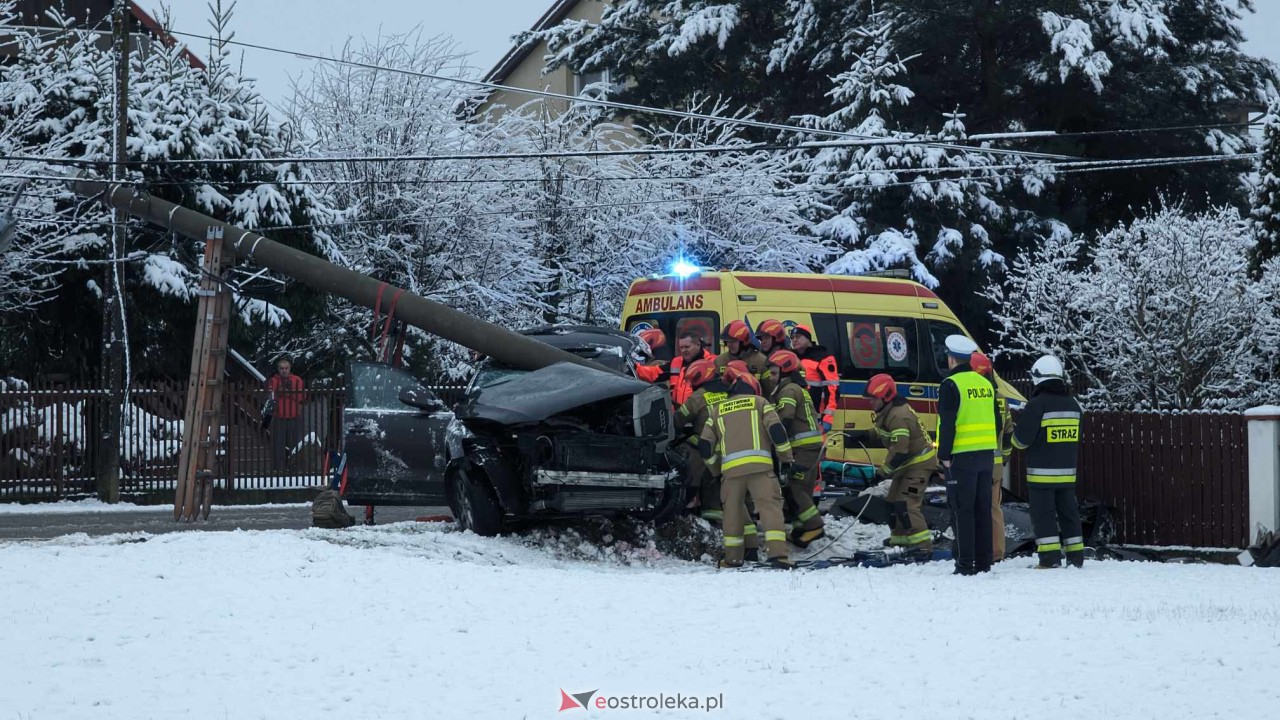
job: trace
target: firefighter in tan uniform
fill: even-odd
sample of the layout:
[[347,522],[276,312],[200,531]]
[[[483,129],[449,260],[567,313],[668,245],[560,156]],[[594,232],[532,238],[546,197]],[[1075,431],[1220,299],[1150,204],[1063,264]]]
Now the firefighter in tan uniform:
[[[1007,399],[996,387],[996,398],[1001,421],[1000,447],[995,451],[993,472],[992,495],[993,563],[1004,560],[1006,543],[1005,525],[1002,507],[1002,487],[1004,472],[1013,449],[1012,441],[1014,426]],[[996,379],[992,363],[986,355],[977,351],[971,356],[970,365],[972,369],[985,377],[996,386]]]
[[[700,433],[709,415],[709,405],[725,400],[728,396],[727,389],[720,379],[713,360],[695,360],[683,373],[684,380],[694,389],[689,397],[678,409],[676,421],[686,439],[684,446],[688,475],[688,487],[697,494],[700,507],[700,516],[710,522],[719,523],[724,519],[720,496],[720,484],[709,472],[698,449]],[[758,543],[753,542],[756,534],[752,525],[746,535],[751,547],[755,547]]]
[[722,375],[731,361],[738,360],[744,362],[749,369],[751,375],[761,387],[766,397],[772,392],[772,384],[767,365],[767,357],[752,345],[753,336],[750,329],[744,321],[734,320],[727,324],[722,333],[726,351],[717,356],[715,362]]
[[873,432],[855,431],[845,435],[852,441],[877,443],[888,450],[884,467],[879,472],[892,481],[887,498],[893,510],[890,519],[891,534],[888,545],[904,548],[915,557],[928,558],[932,553],[932,534],[925,522],[921,508],[929,478],[938,466],[935,448],[920,420],[904,398],[898,396],[896,381],[887,374],[878,374],[869,380],[865,393],[871,400],[875,412]]
[[745,382],[743,373],[736,368],[727,368],[723,381],[729,388],[729,398],[709,407],[708,419],[701,431],[699,449],[712,474],[721,477],[721,504],[724,509],[723,532],[724,553],[720,567],[740,567],[744,560],[744,528],[749,520],[746,505],[748,493],[754,501],[763,530],[769,565],[779,568],[792,568],[784,525],[781,491],[774,465],[775,452],[785,474],[789,474],[793,458],[786,431],[773,408]]
[[819,462],[823,444],[823,434],[804,380],[800,359],[790,350],[777,350],[769,358],[769,365],[776,388],[770,399],[789,436],[794,459],[790,475],[786,480],[786,495],[794,505],[796,517],[789,540],[798,547],[805,548],[812,542],[825,536],[824,523],[813,501],[813,491],[819,470]]

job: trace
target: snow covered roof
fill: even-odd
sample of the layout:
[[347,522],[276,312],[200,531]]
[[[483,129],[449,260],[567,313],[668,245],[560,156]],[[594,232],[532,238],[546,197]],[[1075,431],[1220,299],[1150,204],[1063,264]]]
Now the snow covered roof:
[[[109,0],[19,0],[14,9],[21,22],[43,27],[49,23],[45,13],[56,6],[67,18],[77,18],[76,27],[96,30],[109,29],[113,2]],[[138,27],[169,47],[180,45],[178,40],[136,2],[130,0],[127,5]],[[192,67],[203,70],[207,67],[204,62],[184,46],[181,55]]]
[[[502,84],[514,69],[526,59],[537,45],[537,41],[530,41],[512,47],[484,77],[485,82],[497,83]],[[555,0],[554,4],[545,12],[533,26],[530,30],[537,31],[546,29],[558,24],[566,18],[569,14],[582,0]]]

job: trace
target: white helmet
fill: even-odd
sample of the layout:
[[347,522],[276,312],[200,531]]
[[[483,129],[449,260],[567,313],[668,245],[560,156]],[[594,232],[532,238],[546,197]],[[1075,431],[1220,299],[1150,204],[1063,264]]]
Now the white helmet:
[[1033,364],[1030,372],[1033,383],[1037,385],[1050,380],[1060,380],[1065,382],[1067,378],[1065,370],[1061,362],[1055,357],[1051,355],[1044,355]]

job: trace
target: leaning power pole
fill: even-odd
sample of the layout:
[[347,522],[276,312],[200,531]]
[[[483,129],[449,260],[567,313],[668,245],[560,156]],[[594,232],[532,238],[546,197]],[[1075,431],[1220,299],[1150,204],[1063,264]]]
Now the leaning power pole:
[[[123,270],[120,262],[124,254],[127,213],[116,208],[113,213],[109,263],[104,292],[101,367],[102,386],[107,390],[107,400],[101,420],[96,469],[96,484],[99,497],[107,502],[118,502],[120,491],[120,446],[123,415],[127,401],[126,334]],[[128,132],[129,12],[127,0],[115,0],[112,14],[113,50],[115,58],[115,88],[112,179],[118,182],[124,180]]]

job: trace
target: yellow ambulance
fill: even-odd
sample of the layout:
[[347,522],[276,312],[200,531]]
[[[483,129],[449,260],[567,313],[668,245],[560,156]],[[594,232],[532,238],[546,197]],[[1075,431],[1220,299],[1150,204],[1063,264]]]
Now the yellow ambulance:
[[[834,354],[841,375],[835,429],[869,429],[872,419],[870,401],[862,396],[868,379],[877,373],[888,373],[898,381],[899,396],[906,397],[931,433],[935,426],[939,383],[947,374],[945,338],[953,334],[970,335],[947,306],[930,289],[909,280],[877,277],[717,271],[687,268],[678,273],[643,277],[632,282],[622,312],[622,329],[633,333],[650,327],[661,328],[670,341],[657,353],[669,361],[678,337],[687,332],[699,333],[717,353],[723,349],[718,332],[732,319],[743,319],[754,329],[763,320],[774,318],[789,326],[800,324],[813,329],[814,341]],[[863,465],[883,462],[883,451],[844,446],[843,433],[835,432],[829,437],[824,475],[849,463]],[[1016,411],[1026,400],[1001,378],[998,385]]]

